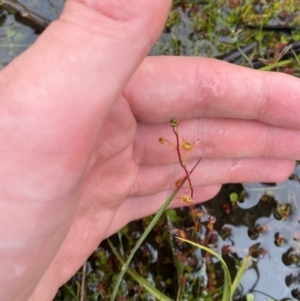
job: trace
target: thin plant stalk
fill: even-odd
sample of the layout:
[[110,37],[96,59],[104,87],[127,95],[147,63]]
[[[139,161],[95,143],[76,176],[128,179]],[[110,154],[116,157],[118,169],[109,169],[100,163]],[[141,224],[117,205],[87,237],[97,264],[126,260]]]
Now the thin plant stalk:
[[82,268],[81,286],[80,293],[80,301],[84,301],[85,291],[85,287],[86,273],[87,263],[85,262]]
[[271,71],[273,69],[280,67],[284,67],[293,63],[293,60],[292,59],[288,59],[286,60],[282,60],[282,61],[271,64],[268,65],[263,67],[259,68],[259,70],[267,71]]
[[174,133],[176,137],[176,149],[179,161],[180,164],[186,175],[186,180],[188,181],[190,190],[191,198],[192,200],[193,198],[193,188],[190,177],[189,178],[189,173],[186,167],[186,164],[183,162],[180,150],[179,135],[178,136],[177,125],[176,127],[172,127]]
[[238,271],[238,272],[232,284],[231,289],[231,298],[232,298],[238,286],[241,281],[242,276],[243,276],[246,269],[251,258],[251,257],[249,254],[243,261],[242,265],[241,266]]
[[[129,256],[124,264],[121,269],[121,271],[118,276],[111,296],[109,301],[114,301],[121,282],[124,276],[133,257],[136,252],[142,244],[152,229],[158,221],[178,192],[187,180],[189,176],[185,176],[183,180],[180,184],[179,187],[176,187],[165,201],[164,203],[154,217],[142,235],[137,242],[135,246],[131,251]],[[200,158],[190,172],[189,174],[190,176],[202,159]]]
[[297,56],[297,55],[293,49],[291,49],[291,51],[295,58],[299,66],[300,66],[300,63],[299,56]]
[[[127,271],[130,276],[137,282],[148,292],[154,297],[158,300],[163,301],[170,301],[172,300],[154,287],[145,279],[132,269],[133,268],[128,267]],[[120,262],[122,264],[124,264],[124,261],[122,257],[116,250],[110,239],[107,239],[107,241],[112,251],[117,258]]]

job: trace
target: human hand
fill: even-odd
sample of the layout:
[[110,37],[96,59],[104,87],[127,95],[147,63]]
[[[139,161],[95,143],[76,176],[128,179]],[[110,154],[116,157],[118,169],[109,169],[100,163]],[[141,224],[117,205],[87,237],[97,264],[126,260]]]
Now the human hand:
[[104,2],[89,1],[99,6],[99,12],[84,7],[77,1],[68,0],[65,12],[59,21],[51,25],[35,45],[0,73],[1,125],[1,197],[0,201],[1,213],[1,278],[0,295],[7,300],[26,300],[31,293],[30,300],[51,300],[57,288],[73,274],[102,240],[130,221],[155,212],[170,192],[172,184],[183,175],[175,152],[166,146],[159,145],[158,136],[173,139],[168,120],[175,116],[181,120],[180,132],[186,140],[202,139],[188,156],[190,166],[199,156],[204,158],[192,177],[198,202],[216,195],[221,183],[247,181],[278,181],[288,176],[294,165],[294,160],[299,157],[299,123],[297,116],[300,96],[297,79],[281,74],[259,72],[208,59],[194,58],[146,58],[125,88],[126,83],[141,62],[161,30],[168,11],[167,3],[143,1],[124,6],[116,2],[107,11]]

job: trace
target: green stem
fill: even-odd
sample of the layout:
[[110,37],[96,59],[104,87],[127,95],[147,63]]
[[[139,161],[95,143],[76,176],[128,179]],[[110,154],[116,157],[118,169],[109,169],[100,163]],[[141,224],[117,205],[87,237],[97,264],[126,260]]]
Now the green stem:
[[289,59],[281,61],[262,67],[263,68],[259,68],[259,70],[268,71],[269,71],[275,68],[282,67],[286,66],[292,63],[293,62],[292,59]]
[[231,286],[231,300],[233,297],[235,292],[239,285],[247,267],[248,267],[248,264],[251,258],[251,256],[247,255],[248,256],[244,259],[242,264],[238,271],[238,272]]
[[[154,287],[145,279],[139,275],[139,274],[129,267],[128,267],[127,271],[133,279],[137,282],[147,291],[154,297],[159,300],[166,301],[171,301],[171,299],[169,298]],[[124,265],[124,261],[121,255],[118,253],[109,238],[107,241],[112,251],[119,261]]]
[[[121,282],[134,255],[150,232],[155,225],[158,221],[178,192],[188,178],[186,175],[180,186],[173,190],[169,197],[166,200],[154,217],[142,235],[137,242],[135,246],[131,251],[129,256],[126,261],[124,265],[122,266],[121,271],[118,276],[111,296],[110,301],[114,301]],[[190,172],[189,175],[193,172],[200,162],[202,158],[200,158]]]

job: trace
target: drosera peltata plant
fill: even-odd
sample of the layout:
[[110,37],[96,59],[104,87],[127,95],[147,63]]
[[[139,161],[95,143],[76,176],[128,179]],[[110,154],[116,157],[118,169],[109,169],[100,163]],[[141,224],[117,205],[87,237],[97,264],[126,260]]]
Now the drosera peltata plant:
[[[215,237],[214,224],[216,220],[215,217],[203,212],[199,215],[197,210],[193,210],[195,209],[193,205],[195,199],[193,185],[190,176],[191,173],[187,171],[186,158],[182,156],[182,151],[187,152],[192,151],[197,144],[201,141],[198,139],[193,142],[188,141],[179,137],[179,121],[174,117],[170,122],[173,132],[176,138],[176,143],[175,145],[163,137],[159,137],[159,142],[163,144],[167,142],[177,149],[178,160],[185,174],[185,179],[188,183],[188,192],[184,192],[183,196],[178,196],[177,199],[182,203],[189,206],[192,219],[194,223],[193,240],[187,239],[187,234],[182,230],[177,230],[175,234],[177,239],[181,242],[185,242],[206,252],[205,258],[209,263],[213,255],[220,262],[224,273],[224,280],[222,288],[215,288],[211,296],[213,301],[216,296],[222,295],[222,301],[231,301],[234,294],[247,267],[251,257],[250,255],[246,256],[238,271],[234,281],[232,283],[230,274],[227,266],[221,255],[214,251],[209,245],[209,243],[215,243]],[[206,233],[203,240],[196,234],[199,228],[204,226],[199,224],[199,217],[203,218],[205,215],[207,223],[205,227]],[[182,185],[182,179],[178,179],[175,183],[175,185]],[[176,300],[181,300],[181,294],[179,293]],[[181,274],[180,278],[184,276]],[[208,297],[209,294],[205,296]]]
[[[179,121],[175,118],[170,120],[170,124],[176,137],[176,144],[175,146],[177,151],[178,157],[180,164],[184,170],[185,176],[181,179],[179,184],[175,188],[154,217],[146,229],[137,242],[135,246],[131,251],[126,261],[123,265],[115,283],[114,284],[114,288],[109,301],[114,301],[116,297],[119,287],[133,257],[136,252],[140,247],[148,235],[174,198],[185,183],[187,181],[189,185],[189,191],[186,197],[190,199],[192,203],[193,197],[193,188],[190,176],[200,162],[201,158],[197,161],[193,168],[189,171],[187,170],[186,163],[183,161],[180,148],[180,141],[178,131]],[[160,136],[159,141],[161,142],[166,140]],[[193,147],[188,147],[190,151]]]
[[[169,143],[176,148],[178,159],[181,166],[185,173],[186,180],[188,181],[189,187],[189,191],[182,199],[184,204],[190,204],[193,200],[193,188],[192,183],[190,178],[190,174],[187,169],[186,164],[186,158],[182,156],[181,152],[182,150],[187,152],[192,151],[195,145],[198,144],[200,140],[198,139],[194,142],[190,142],[183,139],[181,143],[178,130],[179,124],[179,123],[178,119],[174,118],[170,120],[170,124],[175,135],[176,139],[176,144],[174,145],[166,139],[163,137],[159,137],[159,141],[162,145],[165,141]],[[178,183],[178,180],[175,182]]]

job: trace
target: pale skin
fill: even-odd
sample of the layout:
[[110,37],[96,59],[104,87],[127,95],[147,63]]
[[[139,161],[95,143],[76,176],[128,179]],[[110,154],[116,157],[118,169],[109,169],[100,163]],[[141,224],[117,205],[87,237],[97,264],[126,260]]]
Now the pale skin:
[[203,158],[192,177],[197,202],[205,201],[217,193],[223,182],[282,181],[292,172],[296,159],[300,157],[300,81],[285,74],[260,72],[205,58],[182,58],[168,57],[144,58],[162,31],[170,6],[170,1],[152,0],[129,1],[95,0],[68,0],[64,12],[58,21],[52,23],[33,46],[0,72],[0,280],[0,294],[3,300],[23,301],[52,300],[58,288],[76,272],[101,241],[130,221],[156,212],[172,189],[172,184],[183,175],[175,152],[170,145],[159,145],[159,136],[175,141],[168,121],[175,116],[181,121],[180,130],[184,140],[201,140],[186,157],[190,169],[199,157]]

